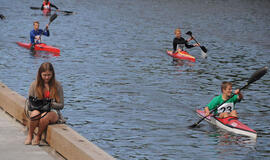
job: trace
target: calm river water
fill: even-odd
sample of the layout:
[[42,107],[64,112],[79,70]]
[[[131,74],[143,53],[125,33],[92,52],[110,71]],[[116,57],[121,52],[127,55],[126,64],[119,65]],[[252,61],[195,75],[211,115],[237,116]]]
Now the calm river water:
[[[32,22],[36,20],[40,21],[40,28],[44,28],[50,17],[43,16],[39,10],[31,10],[30,6],[39,7],[43,1],[25,0],[0,0],[0,14],[6,15],[6,20],[0,20],[0,80],[13,90],[26,97],[30,83],[34,80],[39,66],[43,62],[48,61],[53,63],[56,73],[56,78],[61,81],[64,88],[65,100],[64,116],[68,118],[68,125],[85,137],[96,144],[114,157],[121,160],[160,160],[197,159],[270,159],[270,98],[270,73],[243,91],[245,97],[243,101],[237,105],[240,120],[258,132],[258,138],[255,142],[248,138],[242,136],[231,134],[202,122],[199,128],[191,129],[187,127],[199,119],[195,113],[195,109],[203,107],[215,96],[220,94],[220,85],[223,80],[233,81],[235,89],[243,86],[254,71],[263,66],[269,66],[270,58],[270,0],[203,0],[83,0],[69,1],[63,0],[51,1],[61,9],[75,11],[74,15],[66,15],[59,13],[57,19],[50,25],[51,37],[43,37],[43,42],[61,48],[61,55],[57,57],[44,53],[34,56],[30,55],[29,51],[16,45],[16,41],[29,42],[29,33],[32,28]],[[199,48],[189,49],[189,53],[196,57],[196,63],[187,63],[176,65],[172,63],[172,58],[166,54],[166,50],[172,48],[173,32],[176,27],[181,27],[183,33],[190,30],[199,42],[209,50],[207,59],[203,59]],[[189,38],[186,34],[182,34],[184,38]]]

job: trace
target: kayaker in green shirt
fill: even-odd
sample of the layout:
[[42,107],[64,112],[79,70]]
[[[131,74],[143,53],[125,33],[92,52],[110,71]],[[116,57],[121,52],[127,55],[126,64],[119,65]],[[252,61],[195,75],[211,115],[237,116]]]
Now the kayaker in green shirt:
[[[239,89],[236,89],[234,92],[235,95],[231,98],[228,101],[228,98],[232,95],[232,83],[230,82],[222,82],[221,87],[222,94],[213,98],[209,104],[205,107],[205,111],[206,115],[204,116],[208,116],[211,110],[215,109],[214,115],[216,115],[220,117],[221,118],[225,118],[230,116],[235,117],[237,117],[237,113],[235,109],[235,103],[240,102],[243,97],[243,96]],[[227,100],[227,102],[220,106],[219,105],[223,103],[223,102]],[[216,107],[219,106],[218,108],[216,109]]]

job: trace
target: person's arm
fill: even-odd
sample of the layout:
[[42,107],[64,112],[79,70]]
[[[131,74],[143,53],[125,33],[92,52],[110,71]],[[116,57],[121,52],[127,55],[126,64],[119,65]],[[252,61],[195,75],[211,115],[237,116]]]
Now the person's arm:
[[41,10],[44,10],[44,7],[42,3]]
[[58,10],[58,7],[51,3],[50,2],[50,6]]
[[243,95],[240,91],[240,89],[236,89],[235,92],[236,95],[238,95],[238,101],[241,101],[243,99]]
[[31,31],[30,34],[30,38],[31,44],[35,44],[34,38],[35,40],[35,35],[33,31]]
[[195,38],[191,37],[186,41],[188,42],[194,39]]
[[57,102],[54,100],[53,101],[51,105],[52,108],[55,109],[60,110],[64,108],[64,98],[63,89],[60,83],[58,81],[58,84],[57,91],[59,95],[59,100],[61,101]]
[[49,37],[50,35],[49,28],[48,30],[48,25],[47,23],[45,30],[43,30],[42,34]]
[[207,116],[208,116],[213,109],[215,109],[215,108],[218,104],[218,98],[220,97],[217,96],[213,98],[210,102],[205,108],[205,112]]
[[35,81],[33,82],[32,82],[29,88],[28,96],[31,96],[36,97],[35,91],[35,87],[36,85]]
[[205,114],[205,116],[208,116],[210,113],[210,111],[208,107],[207,106],[204,108]]
[[196,46],[194,45],[189,45],[187,40],[186,42],[185,40],[185,47],[190,48],[192,48]]

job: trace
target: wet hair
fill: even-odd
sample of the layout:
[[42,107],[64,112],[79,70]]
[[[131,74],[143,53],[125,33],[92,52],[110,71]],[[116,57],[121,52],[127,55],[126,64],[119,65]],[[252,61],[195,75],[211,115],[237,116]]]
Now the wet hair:
[[55,74],[53,66],[50,62],[45,62],[41,64],[38,71],[36,79],[37,83],[36,84],[37,97],[41,99],[45,98],[44,97],[44,80],[42,78],[41,74],[44,72],[48,71],[52,72],[52,76],[49,82],[50,92],[50,98],[56,99],[57,102],[61,101],[60,100],[57,90],[57,86],[58,84],[56,83]]
[[34,26],[35,23],[39,24],[39,21],[34,21],[33,24]]
[[223,81],[225,82],[222,82],[221,86],[221,90],[222,94],[224,89],[225,90],[228,86],[232,86],[232,83],[227,81]]

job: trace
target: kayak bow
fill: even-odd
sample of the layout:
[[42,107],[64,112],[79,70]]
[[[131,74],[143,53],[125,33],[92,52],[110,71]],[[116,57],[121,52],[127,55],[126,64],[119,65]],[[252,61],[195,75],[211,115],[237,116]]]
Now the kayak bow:
[[[35,45],[35,49],[33,50],[40,51],[44,51],[53,53],[60,54],[60,49],[56,48],[52,46],[47,45],[44,43],[40,43],[42,44],[37,44]],[[31,43],[28,43],[16,42],[18,45],[27,49],[30,49],[31,47]]]
[[197,61],[196,60],[195,57],[191,56],[188,52],[184,51],[173,53],[173,51],[171,51],[167,50],[167,54],[172,57],[175,58],[182,60],[187,60],[193,62]]
[[[242,135],[250,137],[256,139],[257,137],[257,132],[254,130],[250,128],[246,125],[242,123],[237,119],[239,118],[234,117],[220,118],[213,116],[208,116],[205,120],[211,124],[212,124],[218,127],[228,131],[231,132]],[[199,117],[203,117],[205,116],[205,112],[202,110],[196,110],[196,114],[197,113]]]

